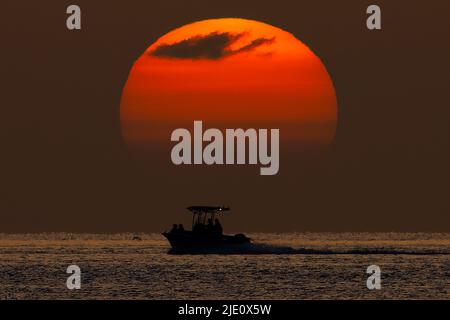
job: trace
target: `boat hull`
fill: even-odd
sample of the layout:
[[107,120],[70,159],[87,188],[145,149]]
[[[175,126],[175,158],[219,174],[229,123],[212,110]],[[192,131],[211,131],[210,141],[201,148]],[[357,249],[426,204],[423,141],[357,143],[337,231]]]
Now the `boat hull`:
[[196,234],[190,231],[185,231],[183,232],[168,232],[162,233],[168,240],[171,245],[173,249],[184,248],[211,248],[222,247],[237,246],[249,243],[251,239],[242,234],[233,235],[218,235]]

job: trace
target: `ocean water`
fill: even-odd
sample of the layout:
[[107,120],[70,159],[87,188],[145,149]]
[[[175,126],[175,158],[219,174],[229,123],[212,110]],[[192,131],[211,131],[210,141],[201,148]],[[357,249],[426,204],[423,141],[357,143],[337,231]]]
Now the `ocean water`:
[[[10,235],[0,234],[0,299],[450,299],[450,234],[405,233],[338,233],[249,234],[254,243],[241,252],[218,252],[212,254],[178,255],[168,254],[169,244],[160,234],[139,234],[140,240],[132,240],[133,234],[98,235],[90,234],[59,234]],[[67,267],[73,263],[81,268],[81,290],[67,290]],[[366,285],[367,269],[371,264],[381,267],[381,290],[369,290]]]

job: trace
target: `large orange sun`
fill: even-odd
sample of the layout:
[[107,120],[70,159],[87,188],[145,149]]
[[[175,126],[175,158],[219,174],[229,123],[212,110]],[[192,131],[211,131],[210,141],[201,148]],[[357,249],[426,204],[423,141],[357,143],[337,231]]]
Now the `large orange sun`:
[[329,75],[322,62],[309,48],[290,33],[264,23],[244,19],[228,18],[207,20],[185,25],[166,34],[150,46],[133,65],[123,91],[121,103],[121,121],[123,136],[128,145],[136,147],[157,143],[170,144],[170,133],[177,128],[192,128],[193,120],[202,120],[204,127],[225,128],[279,128],[281,148],[283,143],[300,147],[307,145],[320,146],[328,144],[334,137],[337,120],[337,106],[335,90]]

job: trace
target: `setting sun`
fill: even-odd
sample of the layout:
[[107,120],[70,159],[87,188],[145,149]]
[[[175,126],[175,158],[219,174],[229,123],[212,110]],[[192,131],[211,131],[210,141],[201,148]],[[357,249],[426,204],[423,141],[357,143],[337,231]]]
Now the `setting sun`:
[[140,146],[153,142],[168,141],[171,131],[178,127],[191,127],[194,120],[201,120],[217,128],[233,127],[252,128],[280,128],[281,143],[288,141],[299,146],[327,144],[334,138],[337,119],[337,108],[335,91],[329,75],[319,58],[305,45],[288,32],[264,23],[248,20],[232,18],[207,20],[193,23],[171,31],[152,44],[133,65],[124,89],[121,104],[121,122],[125,141],[132,146]]

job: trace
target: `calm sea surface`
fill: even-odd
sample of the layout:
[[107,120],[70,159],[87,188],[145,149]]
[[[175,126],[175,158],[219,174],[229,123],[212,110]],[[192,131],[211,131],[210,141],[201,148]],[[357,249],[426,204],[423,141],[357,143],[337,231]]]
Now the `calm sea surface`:
[[[239,254],[218,254],[178,255],[168,254],[169,245],[160,234],[139,234],[140,240],[132,240],[133,234],[101,235],[76,235],[62,234],[15,235],[0,235],[0,299],[332,299],[450,299],[450,234],[344,233],[250,234],[254,243]],[[66,289],[67,266],[77,264],[82,270],[82,289],[73,291]],[[366,284],[367,277],[366,270],[369,265],[377,265],[381,268],[382,290],[368,291]]]

